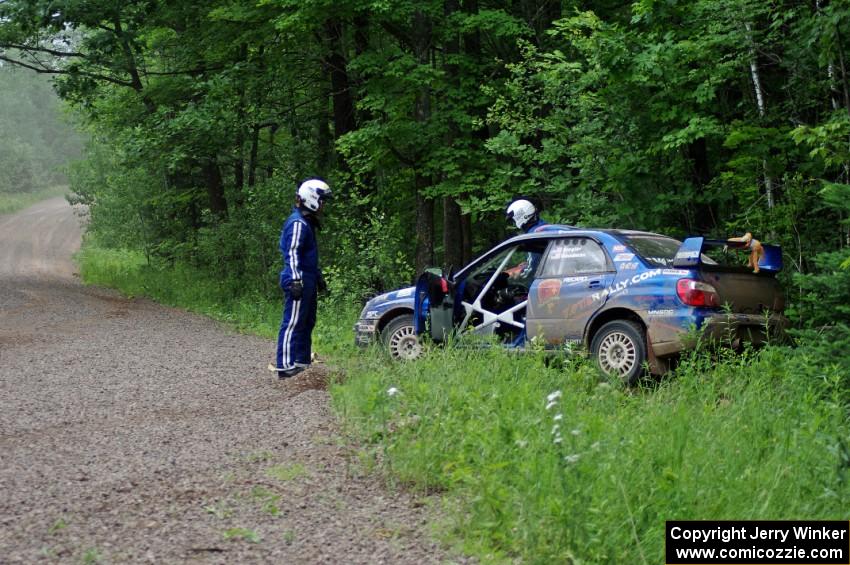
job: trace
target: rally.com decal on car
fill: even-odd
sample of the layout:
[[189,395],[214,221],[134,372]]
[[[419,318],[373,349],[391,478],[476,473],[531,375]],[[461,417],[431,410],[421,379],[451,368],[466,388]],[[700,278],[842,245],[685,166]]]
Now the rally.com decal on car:
[[597,301],[621,292],[630,287],[660,275],[685,276],[690,272],[686,270],[664,269],[654,269],[631,277],[621,281],[597,293],[591,295],[592,300]]

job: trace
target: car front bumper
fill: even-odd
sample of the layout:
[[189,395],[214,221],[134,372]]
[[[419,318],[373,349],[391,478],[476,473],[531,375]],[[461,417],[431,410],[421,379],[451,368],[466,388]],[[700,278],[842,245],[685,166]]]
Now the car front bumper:
[[354,327],[355,341],[355,345],[362,347],[366,347],[376,341],[377,337],[377,329],[378,319],[366,319],[362,318],[357,321]]

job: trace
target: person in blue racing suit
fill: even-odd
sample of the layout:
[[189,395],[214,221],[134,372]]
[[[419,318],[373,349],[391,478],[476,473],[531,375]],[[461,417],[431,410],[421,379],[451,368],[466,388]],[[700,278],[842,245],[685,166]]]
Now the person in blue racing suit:
[[[543,231],[551,224],[540,218],[539,211],[533,203],[525,199],[519,199],[512,202],[508,207],[506,211],[506,220],[514,223],[518,229],[525,233]],[[536,253],[529,253],[526,261],[513,269],[508,270],[508,275],[512,278],[527,278],[532,274],[540,260],[542,254]]]
[[[513,223],[522,233],[531,233],[545,230],[551,225],[541,218],[538,207],[526,199],[516,199],[506,208],[506,220]],[[509,278],[528,288],[531,284],[534,274],[542,258],[542,252],[536,252],[528,251],[525,260],[513,267],[505,270]],[[514,346],[520,346],[524,343],[527,331],[523,328],[516,336],[513,328],[497,328],[496,333],[506,332]],[[516,313],[515,318],[519,318],[524,322],[525,312]]]
[[307,368],[311,362],[311,334],[316,322],[317,292],[324,289],[324,281],[318,266],[318,247],[315,233],[319,226],[318,215],[324,204],[331,196],[331,190],[327,183],[317,178],[312,178],[301,183],[296,192],[296,203],[283,226],[279,244],[284,266],[280,274],[280,285],[284,292],[284,306],[277,344],[275,369],[280,379],[292,377]]

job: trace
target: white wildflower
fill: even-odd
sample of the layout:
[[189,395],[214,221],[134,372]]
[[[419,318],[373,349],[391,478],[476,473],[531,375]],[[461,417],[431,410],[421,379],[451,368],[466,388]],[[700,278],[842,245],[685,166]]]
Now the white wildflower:
[[552,402],[556,401],[557,399],[561,398],[562,394],[560,390],[556,390],[547,396],[547,401],[551,403]]
[[553,421],[557,422],[562,420],[563,419],[563,415],[562,413],[558,413],[553,417]]
[[520,448],[524,448],[528,446],[528,441],[526,440],[519,439],[515,441],[515,445]]
[[582,455],[578,454],[572,454],[564,457],[564,460],[568,463],[573,464],[577,462],[578,462]]
[[560,434],[553,439],[553,443],[555,444],[559,444],[562,442],[562,438]]
[[579,436],[581,433],[582,432],[578,429],[574,429],[570,431],[573,436]]
[[600,447],[600,442],[598,441],[596,442],[595,442],[589,447],[594,450],[598,450]]
[[386,392],[388,396],[392,397],[401,394],[401,391],[395,387],[390,387]]
[[560,429],[560,426],[557,424],[555,424],[552,429],[551,434],[554,435],[558,434]]
[[547,411],[549,410],[557,405],[557,402],[555,401],[551,401],[546,405],[546,409]]

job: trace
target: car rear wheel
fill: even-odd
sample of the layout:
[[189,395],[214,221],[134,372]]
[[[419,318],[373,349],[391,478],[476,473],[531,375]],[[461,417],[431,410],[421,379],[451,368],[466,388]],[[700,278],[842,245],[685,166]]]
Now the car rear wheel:
[[419,358],[422,354],[422,346],[415,332],[413,315],[402,315],[391,320],[381,332],[381,340],[388,350],[392,358],[405,361]]
[[620,320],[605,323],[594,336],[591,345],[591,352],[601,370],[607,374],[621,379],[625,384],[634,385],[642,374],[647,355],[643,329],[636,323],[625,320]]

